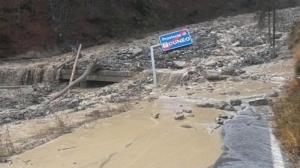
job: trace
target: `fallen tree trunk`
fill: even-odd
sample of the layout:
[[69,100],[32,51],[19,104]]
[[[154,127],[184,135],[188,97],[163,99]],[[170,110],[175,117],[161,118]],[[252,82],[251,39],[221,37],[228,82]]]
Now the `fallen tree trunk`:
[[82,75],[77,79],[73,82],[71,83],[65,88],[56,95],[51,98],[44,103],[44,104],[48,104],[54,100],[61,96],[74,86],[77,84],[78,84],[82,81],[86,79],[86,78],[95,68],[96,61],[92,61],[90,65],[87,68],[83,75]]

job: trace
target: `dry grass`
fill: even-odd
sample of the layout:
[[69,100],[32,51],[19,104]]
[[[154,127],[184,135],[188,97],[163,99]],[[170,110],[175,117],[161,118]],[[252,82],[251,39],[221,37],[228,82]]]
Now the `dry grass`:
[[296,89],[293,93],[290,92],[288,97],[277,102],[275,106],[274,105],[274,110],[275,114],[274,119],[276,126],[276,133],[277,137],[281,140],[281,142],[283,149],[287,152],[289,157],[291,161],[295,163],[298,161],[300,154],[300,121],[299,123],[300,115],[300,89]]
[[[289,158],[296,168],[300,155],[300,92],[299,81],[296,77],[300,75],[300,45],[294,45],[294,49],[295,71],[295,76],[290,82],[286,93],[286,97],[278,101],[274,106],[274,120],[276,131],[276,136],[280,139],[282,147],[287,153]],[[300,38],[300,33],[299,36]]]
[[10,127],[6,126],[6,130],[4,134],[2,135],[1,135],[0,152],[0,158],[3,157],[5,157],[12,156],[12,155],[17,153],[17,151],[11,139],[9,128]]

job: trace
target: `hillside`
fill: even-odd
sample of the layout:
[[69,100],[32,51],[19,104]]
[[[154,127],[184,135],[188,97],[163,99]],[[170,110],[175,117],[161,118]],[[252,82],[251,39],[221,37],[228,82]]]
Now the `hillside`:
[[[212,19],[221,16],[233,15],[258,10],[265,9],[266,4],[262,3],[257,0],[230,1],[226,0],[187,0],[183,1],[179,0],[111,0],[109,1],[81,0],[11,0],[9,1],[0,1],[0,58],[6,58],[17,55],[28,58],[37,57],[43,57],[68,51],[74,50],[75,44],[83,43],[85,47],[98,44],[102,44],[114,39],[141,38],[147,33],[159,30],[169,29],[187,24],[195,23]],[[294,5],[297,0],[280,0],[277,6],[281,8]],[[34,51],[44,51],[43,53],[33,52]]]

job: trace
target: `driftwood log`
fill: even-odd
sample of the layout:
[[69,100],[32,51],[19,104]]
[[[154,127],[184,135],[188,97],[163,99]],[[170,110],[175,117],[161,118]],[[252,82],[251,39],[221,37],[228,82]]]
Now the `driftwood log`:
[[83,75],[82,75],[77,79],[71,83],[65,88],[57,94],[56,95],[52,97],[43,104],[48,104],[58,98],[64,94],[70,89],[74,86],[78,84],[82,81],[85,80],[88,75],[95,70],[96,61],[92,61],[88,66],[86,70]]

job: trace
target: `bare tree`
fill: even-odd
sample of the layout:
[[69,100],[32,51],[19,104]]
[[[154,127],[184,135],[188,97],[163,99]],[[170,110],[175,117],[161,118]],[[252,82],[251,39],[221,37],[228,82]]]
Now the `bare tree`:
[[18,5],[17,9],[18,7],[17,11],[18,9],[17,20],[17,24],[20,24],[20,18],[21,8],[21,4],[20,0],[18,0],[17,4],[18,2],[17,6]]
[[275,38],[276,26],[276,0],[273,0],[273,6],[272,4],[273,10],[273,58],[277,57],[276,56],[275,42]]
[[70,4],[69,0],[49,0],[50,2],[52,18],[52,27],[56,41],[59,43],[64,42],[66,38],[67,34],[68,23],[68,19],[70,10]]

